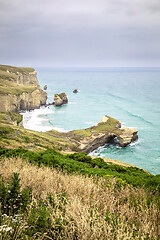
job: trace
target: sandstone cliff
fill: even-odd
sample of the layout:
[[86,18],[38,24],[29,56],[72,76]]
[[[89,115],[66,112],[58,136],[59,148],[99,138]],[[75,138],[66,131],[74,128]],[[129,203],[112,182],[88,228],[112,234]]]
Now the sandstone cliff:
[[42,105],[46,104],[47,96],[46,92],[43,91],[40,87],[37,77],[37,72],[32,68],[24,68],[2,65],[0,65],[0,100],[1,104],[0,107],[0,111],[5,111],[18,112],[22,110],[31,110],[37,108],[38,108]]

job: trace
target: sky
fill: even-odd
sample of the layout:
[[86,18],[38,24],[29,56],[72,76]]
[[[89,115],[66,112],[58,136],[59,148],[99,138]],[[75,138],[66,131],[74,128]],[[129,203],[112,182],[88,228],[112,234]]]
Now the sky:
[[0,64],[5,64],[17,66],[21,66],[68,67],[160,67],[160,0],[0,0]]

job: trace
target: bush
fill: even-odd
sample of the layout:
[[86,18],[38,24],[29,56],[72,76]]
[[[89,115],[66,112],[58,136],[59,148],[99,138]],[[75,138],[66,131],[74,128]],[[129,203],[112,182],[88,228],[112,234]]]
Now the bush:
[[20,181],[18,173],[14,173],[14,174],[10,182],[7,184],[4,182],[2,176],[0,179],[0,194],[1,212],[2,214],[13,215],[17,214],[18,213],[25,212],[29,203],[30,203],[31,199],[31,189],[28,187],[26,188],[22,191],[20,191],[21,185],[20,186]]
[[113,176],[121,179],[127,183],[135,187],[142,187],[144,186],[149,189],[156,191],[156,194],[160,194],[160,175],[150,175],[141,169],[134,167],[124,167],[112,164],[107,164],[102,158],[97,158],[93,159],[85,153],[76,153],[67,155],[63,155],[59,153],[54,150],[49,148],[45,151],[37,153],[20,148],[16,149],[8,149],[0,148],[0,156],[4,157],[4,156],[8,157],[13,156],[20,156],[24,159],[28,159],[30,163],[40,166],[44,165],[45,166],[57,168],[61,169],[63,171],[70,173],[75,173],[82,174],[90,176],[95,176],[104,177],[107,175],[113,175]]

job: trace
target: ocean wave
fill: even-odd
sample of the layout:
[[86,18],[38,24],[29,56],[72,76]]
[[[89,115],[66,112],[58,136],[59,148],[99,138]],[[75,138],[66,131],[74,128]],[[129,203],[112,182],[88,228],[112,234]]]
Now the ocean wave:
[[153,126],[154,124],[151,122],[145,119],[141,116],[136,114],[134,114],[128,111],[125,111],[129,114],[128,115],[138,119],[144,122]]
[[136,147],[142,143],[143,142],[145,141],[143,139],[139,139],[135,141],[130,143],[128,146],[128,147],[132,147],[130,148],[135,147]]
[[86,122],[84,123],[90,126],[96,125],[95,124],[95,122],[91,121],[93,122]]
[[[141,120],[141,121],[146,123],[152,126],[154,126],[154,124],[150,121],[147,120],[143,117],[141,115],[135,114],[119,106],[116,106],[117,108],[121,110],[126,114],[137,119]],[[125,125],[124,122],[123,125]]]
[[135,101],[131,99],[119,96],[120,95],[117,95],[113,94],[109,92],[106,94],[108,95],[115,98],[119,100],[122,100],[126,102],[126,101],[129,102],[135,103]]
[[54,111],[49,107],[41,107],[40,109],[36,109],[31,111],[25,111],[24,113],[20,113],[23,115],[23,124],[24,128],[36,131],[43,132],[48,131],[52,129],[53,129],[53,127],[50,123],[47,115],[52,113],[53,115]]
[[[108,143],[100,147],[93,151],[89,154],[90,156],[103,157],[107,157],[106,155],[106,151],[104,151],[108,148],[112,149],[112,153],[113,153],[115,148],[115,151],[121,151],[121,149],[124,150],[124,148],[120,146],[119,145],[117,141],[117,143],[115,142],[116,143],[111,144],[113,143]],[[129,144],[127,147],[133,149],[131,148],[135,148],[139,147],[139,145],[144,141],[141,139],[139,139]]]
[[49,130],[55,130],[59,132],[69,132],[71,130],[66,130],[63,128],[58,127],[54,126],[51,126],[53,127]]
[[78,103],[69,101],[68,103],[74,105]]

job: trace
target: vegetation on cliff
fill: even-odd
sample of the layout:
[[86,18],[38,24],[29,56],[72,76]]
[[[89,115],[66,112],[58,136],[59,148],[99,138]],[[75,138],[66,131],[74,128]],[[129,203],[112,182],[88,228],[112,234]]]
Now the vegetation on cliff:
[[22,73],[28,74],[28,73],[36,71],[34,69],[34,68],[21,67],[17,67],[6,65],[0,65],[0,71],[7,71],[13,73],[15,73],[16,75],[17,72]]

